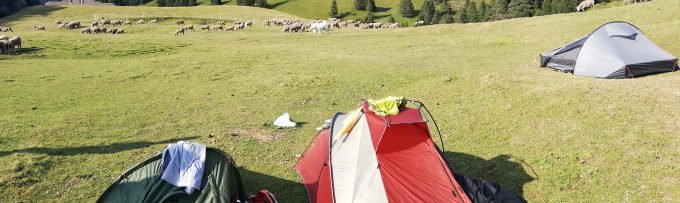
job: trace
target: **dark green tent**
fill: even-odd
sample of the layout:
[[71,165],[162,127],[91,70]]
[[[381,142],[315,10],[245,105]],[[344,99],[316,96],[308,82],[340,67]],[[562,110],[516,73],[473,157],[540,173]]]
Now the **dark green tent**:
[[182,202],[206,202],[229,203],[235,200],[246,200],[243,190],[241,179],[235,163],[229,155],[219,150],[212,148],[207,148],[206,153],[205,168],[200,190],[198,190],[189,195],[181,188],[176,187],[168,183],[161,179],[162,172],[161,165],[161,153],[140,163],[127,171],[112,183],[99,198],[96,202],[135,203]]

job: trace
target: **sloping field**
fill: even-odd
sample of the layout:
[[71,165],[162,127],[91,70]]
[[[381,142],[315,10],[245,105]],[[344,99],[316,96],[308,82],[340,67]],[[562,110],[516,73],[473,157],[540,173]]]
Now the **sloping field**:
[[[182,8],[105,7],[32,7],[0,20],[0,25],[10,25],[24,40],[24,48],[18,55],[0,56],[0,202],[26,201],[92,202],[122,171],[164,149],[169,143],[184,139],[200,142],[230,153],[241,167],[247,192],[265,188],[277,194],[282,202],[305,202],[307,198],[298,176],[291,168],[318,126],[335,112],[354,109],[361,99],[398,95],[424,102],[433,113],[445,136],[446,156],[455,172],[494,181],[522,195],[531,202],[677,202],[680,198],[680,153],[678,133],[680,129],[680,72],[623,80],[608,80],[575,76],[538,68],[538,55],[585,35],[604,23],[616,20],[628,21],[642,29],[650,39],[674,55],[679,56],[680,2],[675,0],[657,0],[650,2],[589,12],[516,19],[487,23],[381,30],[339,29],[321,37],[306,33],[283,34],[277,27],[263,27],[260,21],[266,18],[292,16],[270,10],[229,6]],[[87,23],[95,15],[123,19],[127,18],[186,18],[190,23],[209,22],[215,19],[257,19],[255,26],[238,32],[190,32],[182,36],[171,35],[177,27],[167,20],[158,25],[125,25],[126,35],[82,35],[77,31],[56,30],[52,24],[56,20],[79,20]],[[295,120],[303,123],[302,128],[280,130],[266,124],[285,112],[290,112]],[[47,26],[47,32],[31,31],[33,24]]]

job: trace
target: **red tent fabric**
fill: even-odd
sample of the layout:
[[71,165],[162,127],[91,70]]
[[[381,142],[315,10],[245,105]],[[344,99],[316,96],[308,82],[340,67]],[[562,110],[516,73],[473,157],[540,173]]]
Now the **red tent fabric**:
[[318,135],[312,145],[304,154],[295,166],[302,178],[311,202],[411,202],[471,202],[455,179],[451,171],[431,138],[427,122],[423,120],[420,109],[403,107],[398,115],[380,116],[365,108],[361,109],[362,115],[349,133],[345,135],[338,134],[349,113],[340,113],[335,116],[329,128]]

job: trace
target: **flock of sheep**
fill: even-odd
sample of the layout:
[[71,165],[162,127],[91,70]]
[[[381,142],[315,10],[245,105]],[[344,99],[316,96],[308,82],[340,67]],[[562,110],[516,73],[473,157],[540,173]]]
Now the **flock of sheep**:
[[[332,28],[343,28],[352,26],[357,28],[364,29],[394,28],[398,28],[401,26],[397,23],[364,23],[360,21],[349,20],[343,21],[337,18],[330,18],[322,21],[320,20],[311,21],[307,23],[303,23],[299,20],[295,20],[279,18],[275,18],[273,19],[267,19],[262,23],[266,26],[283,26],[281,31],[285,33],[290,32],[300,32],[309,31],[318,34],[328,32]],[[422,26],[425,22],[420,21]]]
[[[225,27],[227,22],[223,21],[217,21],[211,28],[210,25],[203,25],[199,28],[202,30],[211,30],[236,31],[241,30],[247,28],[245,27],[250,27],[253,25],[253,21],[244,21],[239,20],[235,21],[233,26]],[[180,34],[185,34],[186,31],[190,30],[195,31],[193,25],[187,25],[185,26],[180,28],[176,30],[173,34],[176,36]],[[177,25],[184,25],[184,21],[182,20],[180,20],[174,23]]]
[[17,36],[12,37],[10,38],[4,35],[0,35],[0,54],[8,54],[13,53],[15,52],[17,48],[21,48],[22,46],[21,37]]

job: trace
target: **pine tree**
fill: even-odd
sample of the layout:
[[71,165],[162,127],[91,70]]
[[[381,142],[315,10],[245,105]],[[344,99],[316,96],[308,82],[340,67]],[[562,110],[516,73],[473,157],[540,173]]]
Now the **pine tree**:
[[478,21],[481,22],[485,22],[489,21],[489,7],[484,0],[480,4],[478,11]]
[[466,7],[465,5],[466,11],[465,11],[467,22],[478,22],[478,18],[476,2],[474,1],[472,1],[466,0]]
[[374,12],[376,8],[375,1],[373,0],[366,0],[366,10],[369,11]]
[[507,9],[508,1],[506,0],[494,0],[491,7],[491,16],[490,20],[499,20],[506,19],[507,17]]
[[329,15],[331,18],[335,18],[338,17],[338,10],[336,0],[332,0],[331,6],[330,9]]
[[448,1],[443,1],[440,5],[439,3],[439,8],[437,9],[436,20],[432,20],[438,23],[447,23],[445,19],[446,18],[451,17],[449,16],[452,12],[452,9]]
[[388,20],[389,23],[395,23],[395,21],[394,17],[390,16],[390,18]]
[[367,0],[355,0],[354,3],[354,5],[355,9],[360,10],[366,10],[366,8]]
[[372,11],[369,11],[367,14],[367,15],[363,20],[362,22],[365,23],[371,23],[375,22],[374,15]]
[[437,23],[433,21],[436,13],[436,11],[434,3],[430,0],[425,0],[427,1],[424,1],[422,6],[421,9],[420,16],[419,18],[427,24],[430,24]]
[[267,0],[255,0],[255,6],[259,7],[266,8],[268,7],[268,3]]
[[244,5],[249,6],[254,6],[255,2],[255,0],[246,0],[246,4]]
[[520,17],[528,17],[532,16],[533,12],[533,3],[529,0],[511,0],[509,4],[508,5],[508,15],[513,18]]
[[414,15],[416,14],[411,0],[401,0],[400,3],[399,14],[400,12],[401,16],[409,18],[416,16]]
[[542,5],[541,6],[541,12],[543,15],[547,15],[552,14],[552,0],[544,0]]

